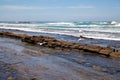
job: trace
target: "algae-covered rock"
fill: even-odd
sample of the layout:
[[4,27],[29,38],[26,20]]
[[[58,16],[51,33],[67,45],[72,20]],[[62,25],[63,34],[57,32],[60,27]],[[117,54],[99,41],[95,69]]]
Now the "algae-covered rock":
[[95,53],[99,53],[99,52],[101,49],[101,47],[97,46],[84,46],[84,51],[94,52]]
[[94,53],[98,53],[103,55],[116,57],[120,57],[120,51],[116,52],[114,52],[114,50],[112,48],[108,47],[107,48],[96,46],[85,45],[77,43],[70,42],[66,41],[58,40],[52,37],[40,36],[32,36],[24,34],[19,34],[8,32],[0,32],[0,35],[5,37],[16,38],[14,39],[19,39],[24,42],[36,45],[40,44],[39,45],[41,46],[53,48],[67,49],[71,50],[73,49],[82,50],[86,52]]
[[109,48],[102,48],[99,53],[102,54],[106,55],[110,55],[111,52],[113,52],[113,49]]
[[114,52],[110,53],[110,56],[117,57],[119,57],[120,59],[120,51],[116,52]]

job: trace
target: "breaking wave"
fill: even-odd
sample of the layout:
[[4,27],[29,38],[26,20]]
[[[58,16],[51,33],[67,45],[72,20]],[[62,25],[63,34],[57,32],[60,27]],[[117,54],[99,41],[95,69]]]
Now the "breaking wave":
[[76,37],[80,37],[80,35],[84,36],[85,37],[99,39],[114,40],[120,41],[120,23],[118,22],[113,21],[109,22],[38,22],[34,23],[36,22],[32,23],[8,23],[4,22],[0,23],[0,28],[3,29],[9,29],[20,30],[25,31],[36,32],[45,33],[56,34],[67,35],[71,35]]

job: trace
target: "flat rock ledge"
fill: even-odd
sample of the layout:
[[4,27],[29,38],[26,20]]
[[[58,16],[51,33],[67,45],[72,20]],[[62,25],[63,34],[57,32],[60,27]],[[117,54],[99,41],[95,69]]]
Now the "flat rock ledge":
[[24,34],[20,34],[9,32],[0,32],[0,36],[4,37],[8,37],[12,38],[19,39],[23,42],[29,43],[31,44],[38,45],[51,48],[67,49],[71,50],[74,49],[80,50],[85,52],[96,53],[102,55],[108,56],[108,57],[110,56],[115,57],[119,57],[120,59],[120,50],[117,50],[117,51],[114,49],[110,47],[106,47],[105,49],[105,47],[95,46],[85,45],[77,43],[70,42],[66,41],[58,40],[52,37],[38,36],[33,36]]

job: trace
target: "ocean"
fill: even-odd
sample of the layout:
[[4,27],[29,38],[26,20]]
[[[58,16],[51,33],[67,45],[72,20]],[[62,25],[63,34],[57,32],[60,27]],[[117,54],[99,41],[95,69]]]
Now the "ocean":
[[[0,74],[4,74],[4,76],[0,78],[0,80],[7,79],[5,78],[9,75],[19,79],[20,78],[21,80],[21,77],[25,79],[31,79],[35,77],[35,79],[56,80],[62,79],[75,80],[87,80],[91,79],[98,80],[119,80],[120,78],[120,59],[118,58],[110,57],[106,57],[102,55],[87,52],[83,51],[79,51],[70,49],[59,49],[32,45],[23,42],[16,39],[8,38],[0,36],[0,61],[1,69]],[[47,36],[51,36],[57,39],[75,42],[79,44],[96,45],[104,47],[111,47],[115,48],[117,45],[117,50],[119,46],[119,50],[120,48],[120,23],[118,22],[113,21],[105,22],[107,21],[101,22],[0,22],[0,32],[5,31],[6,31],[31,35],[35,35],[40,36],[38,35]],[[12,73],[7,75],[3,73],[6,72],[6,71],[10,73]],[[13,75],[12,71],[16,72]],[[9,68],[12,68],[13,70],[10,70]],[[4,64],[6,65],[4,68]],[[50,74],[53,73],[52,75]]]
[[[90,39],[88,38],[92,39],[91,38],[98,40],[104,40],[111,41],[115,41],[119,42],[120,40],[120,22],[110,21],[102,21],[100,22],[87,21],[85,22],[0,22],[0,28],[3,29],[7,29],[18,30],[30,32],[44,33],[51,34],[57,34],[61,35],[70,36],[77,37],[78,39],[78,41],[82,41],[83,39],[79,37],[81,36]],[[84,40],[84,43],[89,42],[88,40],[86,41]],[[102,42],[103,44],[107,42],[105,42]],[[112,42],[108,42],[110,43]],[[113,44],[115,44],[114,42]]]

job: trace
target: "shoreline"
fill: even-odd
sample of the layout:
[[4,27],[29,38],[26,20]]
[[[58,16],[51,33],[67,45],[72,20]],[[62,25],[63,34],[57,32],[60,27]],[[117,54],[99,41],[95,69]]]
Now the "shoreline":
[[[111,47],[115,48],[115,46],[118,46],[120,49],[120,41],[112,40],[98,39],[93,38],[89,38],[81,35],[78,37],[77,37],[70,35],[55,34],[49,33],[36,32],[26,31],[20,30],[14,29],[16,30],[12,29],[2,29],[4,28],[0,29],[0,32],[12,32],[17,33],[30,35],[35,36],[47,36],[54,37],[56,39],[66,41],[77,43],[91,45],[95,45],[96,46],[97,45],[103,47],[107,47],[111,46]],[[82,36],[83,38],[80,37]]]
[[[24,42],[17,38],[1,36],[0,39],[0,62],[2,62],[0,71],[1,71],[0,75],[0,80],[6,80],[12,78],[10,79],[16,80],[20,79],[21,80],[34,80],[32,79],[41,80],[80,80],[78,79],[85,80],[93,79],[98,80],[119,80],[120,66],[119,61],[120,63],[120,58],[108,57],[94,53],[79,51],[75,49],[68,49],[62,48],[64,49],[58,48],[52,48],[41,46],[38,44],[32,44]],[[15,74],[12,73],[14,72]],[[5,67],[4,65],[5,63]]]
[[59,48],[60,49],[64,49],[75,50],[87,52],[94,53],[96,53],[100,55],[104,55],[108,57],[118,57],[119,59],[120,55],[120,50],[116,50],[110,47],[104,47],[89,45],[76,43],[67,41],[59,40],[56,39],[52,37],[42,36],[37,36],[24,34],[20,34],[9,32],[0,32],[0,35],[3,37],[8,37],[12,38],[19,39],[23,42],[29,43],[30,44],[37,45],[45,47],[47,47],[55,49]]

